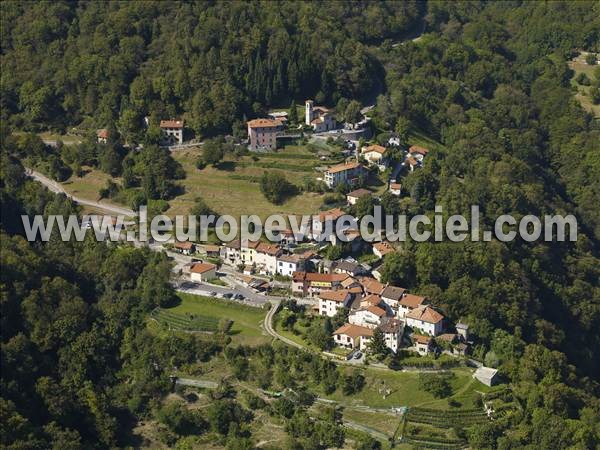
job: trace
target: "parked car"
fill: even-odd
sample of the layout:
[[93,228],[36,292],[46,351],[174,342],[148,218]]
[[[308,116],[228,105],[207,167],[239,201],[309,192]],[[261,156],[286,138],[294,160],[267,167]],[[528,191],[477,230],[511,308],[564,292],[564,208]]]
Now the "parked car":
[[212,291],[208,293],[208,295],[213,297],[216,296],[217,296],[217,292],[213,291]]
[[233,295],[232,293],[227,293],[223,294],[224,299],[225,298],[230,299],[234,296]]
[[354,359],[360,359],[362,357],[362,353],[360,352],[356,352],[354,356]]
[[244,300],[244,295],[237,293],[239,294],[235,294],[233,298],[237,300]]

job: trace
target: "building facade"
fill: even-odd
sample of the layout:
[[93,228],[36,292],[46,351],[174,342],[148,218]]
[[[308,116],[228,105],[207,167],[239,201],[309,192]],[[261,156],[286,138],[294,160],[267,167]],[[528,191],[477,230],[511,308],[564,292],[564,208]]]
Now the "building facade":
[[254,151],[259,150],[275,150],[277,146],[277,142],[276,141],[278,133],[283,130],[283,122],[280,120],[266,119],[262,118],[252,120],[247,123],[249,142],[249,148]]

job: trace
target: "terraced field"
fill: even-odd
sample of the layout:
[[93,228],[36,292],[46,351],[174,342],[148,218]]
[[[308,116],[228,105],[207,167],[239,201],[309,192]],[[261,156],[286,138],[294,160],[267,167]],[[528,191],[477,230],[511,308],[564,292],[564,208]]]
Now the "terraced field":
[[170,330],[181,331],[212,332],[211,333],[218,331],[219,325],[219,320],[213,317],[189,313],[176,313],[162,308],[158,308],[153,311],[151,315],[157,322]]

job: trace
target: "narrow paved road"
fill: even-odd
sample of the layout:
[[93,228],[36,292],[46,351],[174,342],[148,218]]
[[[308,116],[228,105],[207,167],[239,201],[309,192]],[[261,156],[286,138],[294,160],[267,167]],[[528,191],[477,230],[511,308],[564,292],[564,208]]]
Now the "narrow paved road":
[[121,215],[130,217],[134,217],[138,214],[130,209],[113,205],[110,205],[80,198],[72,195],[67,192],[62,185],[40,173],[26,167],[26,175],[41,183],[52,192],[59,194],[64,194],[74,202],[78,204],[90,206],[106,212],[110,214]]
[[280,306],[280,300],[273,303],[271,308],[267,314],[264,320],[264,327],[266,332],[275,338],[280,340],[287,344],[295,347],[300,349],[304,349],[305,347],[277,333],[273,327],[273,318]]

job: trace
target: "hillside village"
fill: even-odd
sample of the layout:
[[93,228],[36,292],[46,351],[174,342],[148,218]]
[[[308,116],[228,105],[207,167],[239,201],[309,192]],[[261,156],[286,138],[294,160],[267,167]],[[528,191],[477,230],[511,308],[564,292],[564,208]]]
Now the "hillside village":
[[[192,282],[208,283],[218,278],[219,264],[224,264],[236,271],[247,286],[258,292],[268,292],[274,279],[287,284],[289,295],[310,302],[312,314],[332,318],[342,313],[346,322],[334,331],[331,336],[336,346],[350,351],[350,356],[367,352],[374,337],[382,338],[390,352],[395,353],[402,349],[412,351],[419,355],[438,355],[443,352],[449,355],[462,356],[469,354],[471,343],[466,323],[451,324],[430,299],[401,287],[381,283],[380,268],[386,256],[398,250],[384,239],[371,243],[364,241],[355,226],[349,226],[342,230],[346,238],[343,242],[335,234],[338,220],[348,212],[338,207],[315,213],[308,229],[296,234],[291,229],[277,230],[280,241],[276,243],[236,240],[218,245],[196,245],[190,242],[176,242],[173,249],[187,255],[205,254],[208,260],[190,264],[185,269]],[[374,197],[374,193],[366,188],[370,170],[379,174],[391,168],[386,190],[398,197],[402,189],[400,178],[423,166],[429,149],[416,145],[408,146],[392,133],[384,145],[364,140],[370,133],[369,118],[365,113],[356,124],[337,122],[332,111],[307,99],[304,110],[304,122],[290,127],[287,111],[273,112],[266,117],[247,121],[248,149],[253,152],[275,152],[282,145],[279,141],[297,133],[306,133],[314,138],[335,136],[346,141],[345,161],[325,168],[321,179],[330,190],[344,187],[347,210],[364,197]],[[170,142],[182,139],[173,126],[183,124],[183,120],[160,121],[164,139]],[[347,257],[331,260],[324,256],[329,247],[344,248]],[[352,256],[370,254],[369,263],[360,263]]]
[[[228,266],[246,286],[260,293],[268,293],[274,284],[286,284],[288,294],[310,305],[310,314],[329,318],[344,317],[344,324],[333,331],[331,337],[336,346],[349,351],[349,358],[362,352],[368,353],[373,339],[382,339],[392,355],[402,349],[424,356],[444,354],[461,357],[469,355],[472,344],[468,324],[450,322],[432,300],[402,287],[382,283],[379,268],[387,256],[398,251],[391,243],[384,241],[370,243],[363,241],[356,229],[345,230],[350,242],[346,243],[336,240],[334,234],[324,236],[320,233],[327,228],[335,230],[337,220],[346,214],[341,208],[335,208],[314,215],[310,228],[305,235],[294,234],[291,230],[281,230],[279,243],[236,240],[218,245],[197,245],[190,242],[176,242],[173,248],[181,253],[195,256],[199,261],[187,265],[184,269],[192,282],[210,283],[218,277],[220,263]],[[368,264],[359,262],[351,256],[334,260],[327,259],[325,249],[342,245],[350,246],[350,254],[372,252],[372,262]],[[358,190],[348,193],[348,204],[366,193]]]

